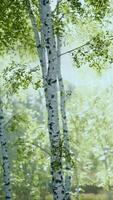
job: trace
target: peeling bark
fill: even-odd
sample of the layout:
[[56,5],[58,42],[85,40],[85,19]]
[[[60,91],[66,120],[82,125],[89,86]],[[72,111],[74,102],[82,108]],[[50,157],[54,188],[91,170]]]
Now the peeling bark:
[[1,149],[2,155],[3,169],[3,173],[4,185],[5,199],[7,200],[11,200],[11,193],[10,178],[10,173],[9,162],[8,153],[7,146],[7,142],[4,130],[4,118],[2,106],[2,102],[0,98],[0,137]]

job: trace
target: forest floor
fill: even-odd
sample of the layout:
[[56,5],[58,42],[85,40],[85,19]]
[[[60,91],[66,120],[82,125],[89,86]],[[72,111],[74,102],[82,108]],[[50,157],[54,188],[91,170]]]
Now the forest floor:
[[[90,193],[92,194],[86,194],[80,195],[80,198],[78,199],[83,200],[108,200],[108,196],[105,194],[94,194]],[[72,199],[72,200],[76,200],[76,197]]]
[[[108,200],[108,198],[107,194],[95,194],[89,193],[91,194],[81,194],[79,200]],[[52,200],[52,197],[48,196],[46,200]],[[76,200],[76,196],[75,198],[73,195],[72,200]]]

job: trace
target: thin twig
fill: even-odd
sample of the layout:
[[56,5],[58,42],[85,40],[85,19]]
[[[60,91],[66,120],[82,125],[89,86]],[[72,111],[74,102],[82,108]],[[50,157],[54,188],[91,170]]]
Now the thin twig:
[[82,45],[78,47],[74,48],[70,50],[60,54],[59,57],[72,52],[82,48],[83,47],[90,44],[91,40]]
[[35,145],[36,146],[42,150],[44,152],[50,156],[51,156],[51,153],[46,150],[38,144],[36,142]]
[[55,8],[52,12],[53,15],[57,10],[57,9],[59,6],[59,4],[64,0],[59,0],[59,2],[58,0]]

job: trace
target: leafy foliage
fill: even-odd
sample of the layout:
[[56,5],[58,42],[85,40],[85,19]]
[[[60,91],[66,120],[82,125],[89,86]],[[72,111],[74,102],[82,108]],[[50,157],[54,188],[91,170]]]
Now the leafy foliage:
[[68,1],[70,4],[71,9],[74,11],[78,12],[80,15],[83,11],[82,4],[80,0],[73,0],[69,1],[69,0]]
[[[99,94],[96,95],[96,89],[93,93],[93,95],[87,93],[87,98],[85,93],[81,91],[81,93],[76,90],[76,103],[74,100],[75,98],[72,98],[72,102],[69,102],[68,109],[70,109],[69,116],[70,127],[71,147],[73,153],[72,155],[75,162],[74,169],[74,178],[73,180],[77,188],[77,176],[79,181],[79,186],[85,184],[102,186],[104,189],[109,191],[109,187],[112,186],[113,182],[112,171],[113,167],[112,158],[112,139],[111,141],[112,135],[112,109],[111,111],[112,105],[110,102],[112,102],[112,98],[111,93],[112,88],[108,89],[110,90],[105,90]],[[71,111],[74,110],[74,112]]]
[[[47,195],[51,192],[50,175],[49,170],[50,172],[49,165],[49,158],[50,154],[49,152],[48,137],[46,132],[47,128],[45,126],[43,122],[44,120],[37,124],[38,114],[39,114],[39,110],[37,108],[37,112],[28,104],[30,103],[25,104],[25,102],[19,100],[15,97],[16,98],[16,102],[13,106],[13,110],[9,109],[6,113],[10,112],[11,117],[8,121],[5,127],[5,129],[8,134],[7,134],[10,153],[11,169],[11,179],[13,191],[13,199],[20,200],[20,196],[22,200],[26,199],[45,199],[46,195]],[[41,110],[41,114],[43,117],[43,110]]]
[[113,44],[112,37],[109,33],[108,31],[107,33],[101,32],[103,33],[99,33],[94,37],[91,40],[87,45],[82,48],[78,49],[75,53],[72,54],[74,62],[75,62],[77,67],[79,68],[80,67],[84,64],[88,65],[88,66],[93,68],[100,72],[108,67],[110,67],[110,63],[111,65],[113,62],[113,58],[111,48]]
[[86,2],[90,5],[95,17],[95,19],[100,20],[105,16],[109,9],[109,5],[110,7],[109,2],[110,4],[109,0],[95,0],[97,1],[93,0],[86,0]]
[[0,2],[1,13],[0,14],[0,54],[6,53],[7,52],[19,50],[21,52],[23,52],[23,49],[26,50],[32,54],[36,54],[36,52],[33,33],[30,22],[28,14],[26,8],[26,1],[20,0],[21,1],[15,0],[4,1],[6,0]]
[[[16,63],[12,61],[12,62],[9,66],[5,68],[3,72],[3,76],[4,80],[5,80],[4,85],[6,89],[10,94],[17,93],[20,88],[27,89],[28,87],[31,83],[33,84],[35,89],[39,89],[37,88],[41,87],[41,81],[40,77],[39,80],[35,82],[33,82],[33,77],[34,79],[33,73],[38,71],[39,73],[40,69],[39,66],[34,68],[35,69],[29,69],[25,63],[25,65],[19,64]],[[41,76],[39,75],[38,75],[39,77]]]

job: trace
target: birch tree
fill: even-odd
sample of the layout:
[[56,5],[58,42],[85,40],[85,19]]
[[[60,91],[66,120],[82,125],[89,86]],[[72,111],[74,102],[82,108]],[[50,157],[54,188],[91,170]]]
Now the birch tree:
[[[51,9],[48,1],[40,1],[39,4],[40,15],[42,24],[40,25],[42,26],[41,35],[42,36],[41,41],[35,20],[32,10],[30,2],[27,2],[29,13],[35,36],[37,45],[37,49],[39,54],[40,61],[42,69],[43,78],[45,93],[47,112],[48,110],[48,127],[50,140],[51,150],[51,169],[52,179],[53,193],[54,199],[64,199],[64,188],[63,181],[62,160],[62,147],[60,131],[59,122],[58,110],[57,83],[57,53],[55,39],[52,24]],[[45,60],[46,56],[46,49],[47,51],[47,61]],[[48,70],[47,67],[47,63],[48,65]],[[45,42],[45,47],[44,45]]]
[[[57,61],[58,67],[57,65],[58,71],[58,78],[60,94],[60,108],[62,121],[63,135],[64,148],[65,158],[65,169],[66,173],[65,178],[65,199],[71,199],[70,193],[71,191],[71,174],[70,176],[71,171],[70,154],[69,140],[68,129],[67,121],[66,108],[66,98],[64,84],[61,71],[61,56],[60,58],[61,53],[62,41],[62,36],[61,38],[60,33],[58,29],[57,31]],[[59,0],[57,2],[57,15],[59,15]]]
[[[8,37],[7,43],[4,39],[6,49],[10,48],[16,44],[17,44],[17,38],[21,43],[24,42],[29,44],[29,40],[31,29],[34,31],[35,40],[33,44],[35,43],[40,61],[42,72],[44,90],[45,94],[46,104],[48,115],[48,126],[50,142],[51,150],[51,171],[52,177],[53,193],[54,199],[65,199],[65,193],[63,176],[62,161],[62,145],[60,128],[59,123],[58,100],[58,93],[57,84],[59,79],[60,90],[61,92],[61,112],[63,124],[64,142],[64,147],[66,155],[66,167],[70,172],[70,166],[69,161],[67,153],[69,154],[69,146],[68,141],[66,117],[65,108],[65,100],[64,89],[61,75],[60,66],[60,60],[58,59],[59,55],[57,53],[57,48],[60,42],[56,43],[54,30],[54,26],[52,18],[52,13],[49,1],[45,0],[44,1],[40,0],[39,4],[34,1],[32,2],[28,0],[24,2],[14,1],[14,6],[12,1],[8,3],[7,8],[12,8],[7,13],[12,14],[10,18],[3,21],[7,26],[8,20],[11,20],[8,27],[8,31],[12,33]],[[74,13],[74,6],[78,9],[78,13],[82,12],[81,3],[78,1],[64,2],[66,6],[70,5],[72,13]],[[34,3],[39,10],[37,18],[34,13]],[[31,21],[32,29],[29,23],[28,16],[26,18],[26,12],[28,13]],[[14,23],[12,23],[14,14],[11,13],[16,9]],[[71,14],[71,22],[74,21]],[[5,29],[5,36],[7,36],[7,32]],[[38,25],[37,20],[39,16],[39,23]],[[95,8],[95,4],[90,2]],[[22,30],[22,33],[20,34],[19,30]],[[15,31],[11,32],[15,27]],[[69,13],[63,12],[67,15]],[[75,61],[77,61],[76,56],[75,57]],[[2,32],[3,38],[5,38],[3,34]],[[71,51],[65,53],[69,53],[73,51]],[[65,55],[62,52],[61,55]],[[27,36],[28,32],[30,34]],[[4,2],[1,4],[4,5]],[[65,191],[68,193],[70,192]],[[18,24],[17,22],[18,19]],[[69,181],[69,176],[68,179]]]
[[4,129],[5,120],[4,122],[3,104],[1,97],[0,99],[0,136],[1,150],[2,154],[3,170],[3,177],[4,185],[5,199],[7,200],[11,200],[11,192],[10,177],[10,166],[9,162],[8,149],[7,141]]

